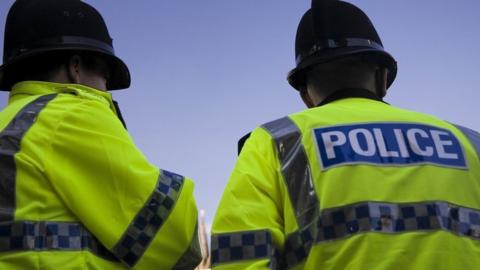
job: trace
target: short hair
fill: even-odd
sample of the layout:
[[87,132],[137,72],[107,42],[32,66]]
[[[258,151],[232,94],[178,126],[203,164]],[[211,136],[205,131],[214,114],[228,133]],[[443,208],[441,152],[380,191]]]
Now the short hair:
[[306,82],[313,80],[318,77],[329,80],[331,82],[337,82],[340,84],[347,84],[354,85],[357,83],[362,83],[366,80],[371,78],[372,74],[374,77],[376,70],[381,66],[377,63],[372,61],[368,58],[358,55],[354,55],[338,59],[325,63],[313,66],[307,73]]

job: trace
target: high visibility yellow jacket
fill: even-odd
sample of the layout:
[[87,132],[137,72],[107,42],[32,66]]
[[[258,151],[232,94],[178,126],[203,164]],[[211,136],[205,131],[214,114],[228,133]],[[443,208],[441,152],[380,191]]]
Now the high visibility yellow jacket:
[[10,94],[8,105],[0,114],[0,269],[103,269],[193,269],[200,259],[200,255],[196,228],[197,212],[193,196],[193,184],[190,179],[152,166],[136,147],[116,114],[116,110],[109,93],[79,85],[27,81],[15,85]]
[[370,269],[400,270],[409,269],[461,269],[472,270],[480,268],[480,135],[474,131],[442,121],[432,116],[400,109],[365,96],[338,99],[322,106],[299,112],[261,126],[255,129],[241,152],[223,195],[213,223],[212,248],[213,269]]

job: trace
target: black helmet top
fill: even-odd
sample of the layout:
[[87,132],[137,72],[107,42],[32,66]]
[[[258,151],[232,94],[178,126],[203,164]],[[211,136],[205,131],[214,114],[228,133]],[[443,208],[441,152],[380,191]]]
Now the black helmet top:
[[14,67],[18,67],[35,57],[55,52],[70,51],[93,52],[103,57],[108,64],[110,71],[110,78],[107,83],[107,89],[112,90],[127,88],[130,84],[130,73],[124,62],[115,55],[111,38],[106,25],[101,15],[91,6],[79,0],[17,0],[12,6],[8,14],[5,29],[3,64],[0,68],[0,89],[9,91],[11,86],[10,74]]
[[295,89],[300,90],[305,86],[305,71],[315,65],[327,62],[347,56],[354,55],[362,55],[364,59],[375,62],[388,69],[387,88],[392,84],[396,76],[397,70],[396,62],[392,56],[383,49],[382,43],[373,25],[365,13],[352,4],[336,0],[312,0],[312,8],[305,13],[300,22],[297,31],[295,47],[296,62],[297,66],[288,75],[287,80]]

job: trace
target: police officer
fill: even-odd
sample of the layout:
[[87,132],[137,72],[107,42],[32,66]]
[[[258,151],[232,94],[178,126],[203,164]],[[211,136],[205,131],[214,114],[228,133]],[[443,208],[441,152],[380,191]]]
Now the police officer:
[[300,94],[308,109],[265,124],[255,129],[242,150],[222,198],[213,223],[212,250],[213,269],[478,269],[480,262],[480,135],[472,130],[451,124],[431,116],[401,109],[385,103],[381,100],[396,76],[396,61],[383,48],[381,40],[369,19],[358,7],[342,1],[315,1],[300,21],[296,41],[296,68],[288,74],[288,81]]
[[17,0],[10,9],[6,22],[3,64],[0,68],[0,89],[10,92],[8,105],[0,113],[0,269],[192,269],[201,261],[196,227],[197,211],[193,196],[193,184],[190,179],[158,168],[151,164],[136,147],[122,124],[120,113],[109,92],[105,91],[127,88],[130,84],[129,68],[113,53],[112,40],[102,17],[94,8],[79,0]]

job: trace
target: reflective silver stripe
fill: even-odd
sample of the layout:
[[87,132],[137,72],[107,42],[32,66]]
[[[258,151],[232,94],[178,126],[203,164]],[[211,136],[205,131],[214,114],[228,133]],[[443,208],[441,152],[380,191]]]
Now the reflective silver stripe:
[[56,97],[56,94],[42,96],[23,107],[0,134],[0,222],[10,221],[14,220],[14,215],[16,199],[15,185],[16,177],[16,171],[15,156],[20,150],[21,141],[25,134],[35,122],[39,114],[42,110],[50,101]]
[[464,135],[468,138],[475,149],[478,157],[480,160],[480,133],[477,132],[471,129],[458,125],[453,125],[455,126],[461,131],[465,134]]
[[0,224],[0,252],[38,251],[50,251],[54,250],[63,251],[79,251],[86,250],[98,256],[109,260],[118,261],[91,233],[80,224],[76,223],[62,222],[46,222],[21,221],[17,222],[4,222]]
[[[301,132],[293,121],[288,116],[263,125],[262,127],[269,132],[275,141],[278,155],[281,165],[281,169],[296,216],[296,218],[300,231],[288,236],[286,241],[286,245],[292,245],[292,248],[297,247],[302,247],[301,253],[299,248],[295,248],[296,253],[292,254],[286,253],[277,260],[280,266],[290,263],[293,265],[300,262],[307,257],[313,242],[310,238],[303,237],[302,231],[308,231],[316,227],[313,225],[320,215],[319,210],[320,205],[315,191],[311,175],[311,171],[306,153],[302,143],[302,137]],[[293,254],[295,258],[290,258]]]
[[192,238],[191,243],[185,252],[172,269],[173,270],[188,270],[195,269],[200,263],[202,259],[202,257],[199,239],[198,234],[198,222],[195,227],[194,234]]
[[133,267],[141,257],[154,237],[173,209],[182,189],[184,181],[184,177],[167,171],[161,171],[156,188],[151,195],[146,204],[138,213],[118,243],[114,246],[113,251],[116,257],[130,267]]
[[278,256],[272,242],[271,233],[267,230],[259,230],[257,231],[251,231],[231,233],[221,234],[216,234],[212,235],[211,244],[211,255],[212,265],[214,266],[218,264],[261,259],[270,259],[270,269],[276,269],[276,256]]
[[263,125],[262,127],[269,132],[275,141],[278,155],[281,165],[282,172],[296,216],[299,228],[303,228],[312,222],[319,213],[319,205],[313,184],[311,175],[311,171],[306,153],[301,140],[302,138],[301,132],[293,121],[289,117],[285,117]]
[[[436,231],[441,230],[450,232],[460,236],[468,237],[474,240],[480,241],[480,210],[467,208],[442,201],[410,203],[399,204],[378,202],[364,202],[331,209],[323,210],[319,219],[310,226],[289,236],[285,245],[284,264],[285,269],[290,268],[304,259],[311,244],[316,243],[341,239],[354,235],[362,233],[375,232],[393,234],[421,231]],[[308,249],[301,244],[305,242],[309,244]]]

